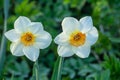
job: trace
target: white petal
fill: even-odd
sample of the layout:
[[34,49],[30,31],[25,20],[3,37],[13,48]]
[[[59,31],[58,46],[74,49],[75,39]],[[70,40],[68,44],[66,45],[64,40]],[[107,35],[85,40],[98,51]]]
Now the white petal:
[[69,57],[73,55],[74,54],[70,46],[60,46],[59,44],[57,51],[58,51],[58,55],[62,57]]
[[45,31],[41,31],[40,33],[39,31],[39,35],[37,32],[37,35],[36,40],[34,46],[37,48],[42,49],[47,48],[50,44],[52,40],[52,38],[50,34],[49,33]]
[[80,21],[79,21],[82,26],[81,32],[82,31],[84,33],[88,32],[93,26],[92,18],[89,16],[88,16],[81,18]]
[[32,22],[30,26],[29,28],[28,26],[28,30],[33,33],[36,33],[43,30],[43,25],[39,22]]
[[31,60],[32,61],[36,61],[38,59],[39,55],[39,49],[36,48],[32,46],[26,46],[28,47],[24,47],[23,50],[23,51],[27,58]]
[[87,43],[90,43],[88,44],[93,45],[98,39],[98,32],[96,28],[94,26],[86,35],[86,39]]
[[73,49],[74,53],[81,58],[87,58],[89,56],[90,52],[90,46],[84,45],[85,46],[75,47]]
[[17,32],[21,32],[20,33],[25,31],[27,27],[30,27],[28,26],[32,23],[31,22],[27,17],[21,16],[19,17],[18,18],[15,22],[14,25],[14,27]]
[[24,55],[23,50],[23,45],[19,42],[15,42],[17,43],[13,43],[10,45],[10,49],[13,55],[18,56],[23,56]]
[[64,18],[64,20],[62,22],[62,28],[65,33],[69,34],[73,32],[75,30],[80,30],[81,28],[79,27],[81,27],[78,20],[72,17],[68,17]]
[[61,45],[65,45],[69,44],[68,41],[69,37],[68,39],[68,36],[63,32],[61,33],[57,36],[56,37],[54,40],[55,43]]
[[20,34],[19,34],[13,29],[8,31],[5,33],[5,35],[10,41],[15,42],[19,40],[20,36]]

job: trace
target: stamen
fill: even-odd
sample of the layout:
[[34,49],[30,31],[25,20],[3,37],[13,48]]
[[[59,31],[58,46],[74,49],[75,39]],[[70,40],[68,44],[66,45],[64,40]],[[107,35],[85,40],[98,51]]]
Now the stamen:
[[21,42],[26,46],[28,46],[33,45],[35,38],[35,37],[31,32],[28,32],[24,33],[21,37]]
[[83,33],[76,31],[78,32],[73,32],[70,36],[69,43],[70,41],[70,44],[77,47],[83,45],[84,44],[86,39],[86,35]]

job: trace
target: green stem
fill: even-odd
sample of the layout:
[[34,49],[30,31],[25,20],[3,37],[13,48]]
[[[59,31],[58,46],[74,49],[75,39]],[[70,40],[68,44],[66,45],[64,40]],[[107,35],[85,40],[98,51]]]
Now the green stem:
[[57,80],[61,80],[61,75],[63,64],[64,58],[62,57],[60,57],[60,60],[58,68],[58,75]]
[[58,58],[55,64],[54,69],[51,80],[61,80],[61,75],[63,66],[64,58],[62,57],[58,57]]
[[14,74],[12,74],[11,79],[12,80],[14,80]]
[[33,69],[33,78],[32,76],[33,79],[31,80],[40,80],[39,77],[39,67],[38,62],[37,60],[34,64]]
[[0,47],[1,47],[0,52],[0,76],[3,69],[3,65],[5,60],[6,46],[6,39],[4,35],[4,34],[7,30],[7,22],[8,14],[9,4],[9,0],[4,0],[4,27],[3,34],[1,42],[1,46]]
[[35,74],[36,80],[39,80],[38,71],[38,62],[36,60],[35,65]]

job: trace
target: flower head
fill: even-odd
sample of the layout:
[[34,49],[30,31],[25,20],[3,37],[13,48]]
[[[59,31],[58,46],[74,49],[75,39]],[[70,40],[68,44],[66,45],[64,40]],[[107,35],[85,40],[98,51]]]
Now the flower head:
[[13,55],[18,56],[22,56],[24,55],[29,59],[33,61],[36,61],[38,59],[40,51],[39,49],[43,49],[49,46],[52,40],[51,36],[48,32],[44,31],[43,26],[40,22],[31,22],[27,17],[21,16],[15,21],[14,25],[14,29],[10,30],[9,31],[5,33],[5,36],[13,43],[10,45],[10,49]]
[[97,29],[93,26],[92,18],[89,16],[87,16],[82,18],[79,21],[76,19],[72,17],[68,17],[64,18],[64,20],[62,22],[62,26],[63,32],[58,35],[54,40],[57,45],[58,43],[58,52],[59,56],[66,57],[72,56],[74,54],[78,55],[79,57],[84,58],[88,57],[90,53],[90,47],[97,41],[98,37],[98,33]]

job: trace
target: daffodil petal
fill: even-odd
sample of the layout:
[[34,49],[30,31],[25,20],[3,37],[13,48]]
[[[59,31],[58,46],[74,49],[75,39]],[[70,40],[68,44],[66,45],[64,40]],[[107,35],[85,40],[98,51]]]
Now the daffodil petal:
[[63,32],[61,33],[57,36],[56,37],[54,40],[55,43],[61,45],[68,45],[69,44],[68,41],[68,36]]
[[85,46],[75,47],[73,49],[74,53],[81,58],[87,58],[89,56],[90,52],[90,46],[84,45]]
[[23,51],[26,57],[32,61],[36,61],[38,59],[39,55],[39,49],[36,48],[32,46],[27,46],[23,48]]
[[52,39],[51,35],[47,32],[46,31],[42,31],[40,33],[39,31],[39,35],[36,37],[36,40],[34,46],[40,49],[42,49],[47,48],[50,44],[52,40]]
[[27,27],[30,27],[28,26],[32,23],[31,22],[27,17],[21,16],[19,17],[18,18],[15,22],[14,25],[15,30],[20,33],[25,31]]
[[57,51],[58,51],[58,55],[62,57],[69,57],[73,55],[74,54],[70,46],[60,46],[59,44]]
[[33,33],[36,33],[40,31],[43,31],[43,25],[39,22],[32,22],[30,26],[29,28],[28,26],[28,30]]
[[90,43],[88,44],[93,45],[98,39],[98,32],[96,28],[94,26],[86,35],[86,39],[87,43]]
[[20,34],[19,34],[13,29],[8,31],[5,33],[5,35],[10,41],[15,42],[19,40],[20,36]]
[[79,21],[82,26],[81,32],[82,31],[84,33],[88,32],[93,26],[92,18],[89,16],[88,16],[81,18],[80,21]]
[[68,17],[64,18],[62,22],[62,26],[63,32],[68,33],[66,34],[70,34],[75,30],[80,30],[81,28],[81,27],[78,20],[72,17]]
[[24,55],[23,50],[23,46],[20,42],[16,42],[14,44],[13,42],[10,46],[10,49],[13,55],[18,56],[23,56]]

